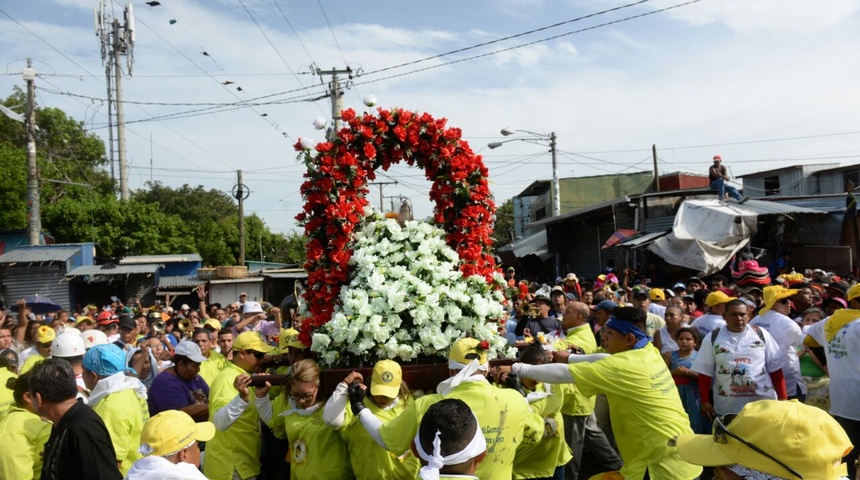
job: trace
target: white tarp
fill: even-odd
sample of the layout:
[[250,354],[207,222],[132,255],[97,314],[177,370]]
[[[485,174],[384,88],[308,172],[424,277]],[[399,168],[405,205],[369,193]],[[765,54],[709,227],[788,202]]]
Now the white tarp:
[[676,216],[672,232],[651,244],[648,249],[669,263],[692,269],[704,274],[711,274],[723,268],[732,257],[736,253],[747,244],[756,230],[757,214],[736,204],[727,204],[714,200],[689,200],[683,202]]

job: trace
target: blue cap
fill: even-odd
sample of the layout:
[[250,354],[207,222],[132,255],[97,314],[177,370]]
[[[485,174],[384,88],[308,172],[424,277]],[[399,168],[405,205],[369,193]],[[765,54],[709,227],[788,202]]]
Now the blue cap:
[[126,356],[122,349],[113,344],[102,344],[94,346],[87,351],[83,358],[83,367],[88,370],[95,373],[100,376],[107,377],[126,370],[125,364]]
[[610,311],[618,306],[619,305],[615,302],[610,300],[603,300],[593,307],[594,310],[603,310]]

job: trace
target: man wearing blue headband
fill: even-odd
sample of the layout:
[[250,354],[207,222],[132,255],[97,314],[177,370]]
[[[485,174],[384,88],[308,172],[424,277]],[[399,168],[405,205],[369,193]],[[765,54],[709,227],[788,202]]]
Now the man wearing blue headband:
[[652,479],[695,479],[701,472],[701,468],[685,462],[667,442],[676,436],[693,432],[670,373],[659,352],[649,341],[645,331],[645,312],[633,307],[617,307],[603,328],[602,343],[609,355],[571,355],[567,364],[527,365],[519,363],[513,364],[512,371],[522,377],[549,383],[574,383],[585,396],[605,394],[608,400],[613,432],[624,464],[619,473],[626,479],[641,479],[647,472]]

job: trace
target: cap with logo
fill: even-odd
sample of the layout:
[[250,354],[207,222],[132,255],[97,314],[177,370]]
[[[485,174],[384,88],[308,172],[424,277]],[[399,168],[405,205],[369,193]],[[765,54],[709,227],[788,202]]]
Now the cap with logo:
[[391,360],[381,360],[375,364],[372,374],[370,389],[371,394],[375,396],[383,396],[391,398],[396,398],[399,393],[402,380],[402,370],[399,364]]
[[177,344],[177,345],[174,349],[174,354],[184,356],[197,363],[202,363],[208,359],[203,355],[199,346],[195,343],[187,340],[183,340]]
[[264,353],[268,353],[274,350],[276,348],[267,344],[263,339],[259,333],[251,331],[247,332],[244,332],[238,335],[234,341],[233,346],[233,351],[250,351],[248,350]]
[[280,353],[287,353],[290,347],[302,350],[308,349],[299,339],[299,334],[298,330],[290,328],[291,329],[282,329],[279,338],[279,349]]
[[0,351],[0,368],[4,367],[9,366],[17,367],[19,362],[18,355],[13,349],[10,348]]
[[37,342],[42,344],[51,343],[56,339],[56,333],[54,329],[47,325],[43,325],[38,328],[36,335]]
[[84,341],[80,335],[76,333],[65,331],[56,337],[52,344],[52,356],[55,357],[66,358],[83,356],[86,351]]
[[488,362],[487,349],[482,348],[482,342],[474,338],[461,338],[455,342],[449,354],[449,360],[457,362],[461,364],[467,365],[472,362],[473,358],[468,358],[473,355],[477,355],[478,363],[482,365]]
[[261,305],[259,302],[249,301],[244,304],[244,308],[243,312],[246,314],[253,313],[264,313]]
[[152,417],[144,424],[140,437],[140,453],[147,456],[162,457],[169,456],[190,447],[195,441],[202,442],[211,440],[215,434],[215,425],[210,422],[202,422],[196,423],[187,413],[176,410],[166,410]]
[[124,314],[119,316],[119,328],[133,329],[137,327],[135,320],[129,315]]

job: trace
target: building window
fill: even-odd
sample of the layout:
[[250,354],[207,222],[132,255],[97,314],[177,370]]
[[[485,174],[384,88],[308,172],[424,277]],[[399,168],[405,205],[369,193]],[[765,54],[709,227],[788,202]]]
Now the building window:
[[764,177],[764,184],[765,196],[770,196],[779,195],[780,191],[780,180],[779,176],[773,176],[769,177]]
[[542,219],[546,217],[546,207],[545,206],[539,208],[535,210],[535,219],[533,220],[537,221]]
[[848,187],[849,180],[855,187],[860,186],[860,170],[848,170],[843,173],[843,184]]

